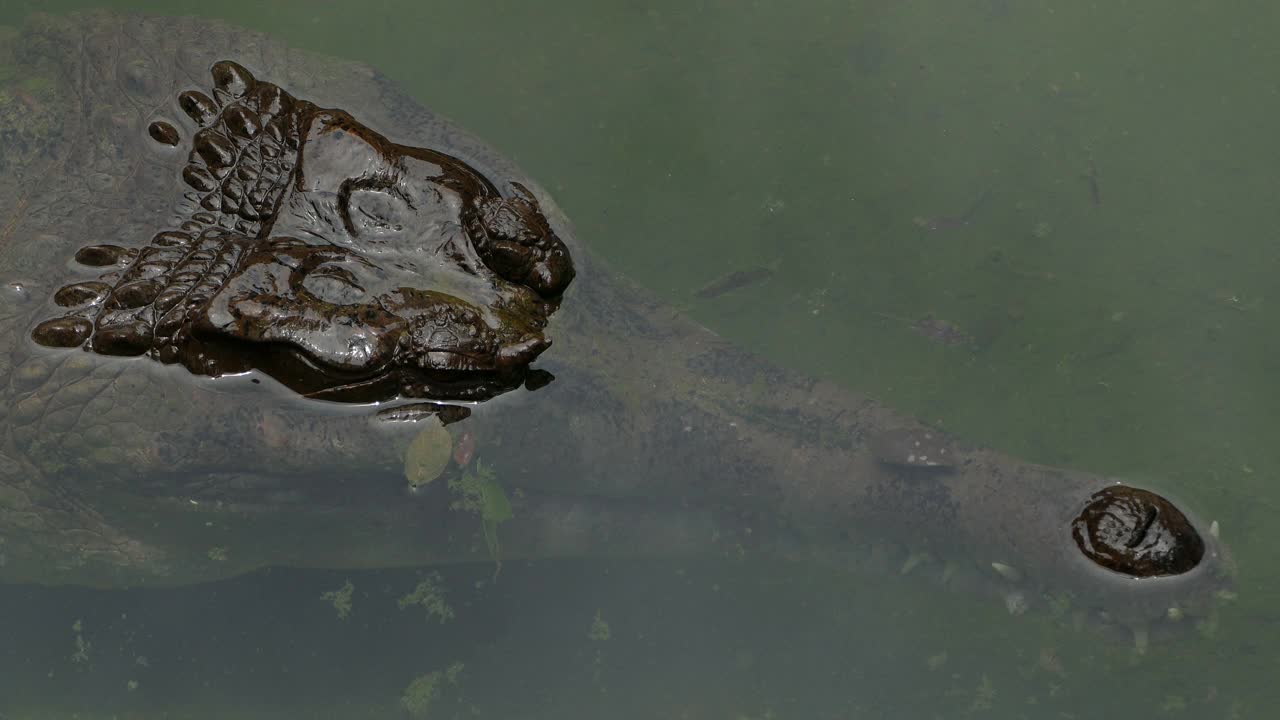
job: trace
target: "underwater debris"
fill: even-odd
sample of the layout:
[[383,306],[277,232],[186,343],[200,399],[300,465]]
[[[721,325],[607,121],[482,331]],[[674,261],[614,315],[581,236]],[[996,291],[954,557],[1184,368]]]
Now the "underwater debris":
[[1103,204],[1101,195],[1097,169],[1092,157],[1089,161],[1089,168],[1088,173],[1084,176],[1089,189],[1091,202],[1094,207],[1099,207]]
[[458,467],[463,468],[467,467],[474,456],[477,444],[475,434],[470,430],[463,430],[458,437],[454,445],[453,453],[452,457],[454,462]]
[[981,681],[974,691],[974,698],[968,710],[970,712],[986,711],[991,709],[996,696],[996,691],[988,675],[983,674]]
[[1039,669],[1051,675],[1061,679],[1068,677],[1063,664],[1055,648],[1049,647],[1042,647],[1038,655],[1036,665]]
[[925,217],[919,216],[912,218],[912,222],[917,226],[932,231],[942,231],[958,229],[969,225],[977,213],[985,204],[991,194],[991,190],[987,189],[976,198],[962,215],[956,216]]
[[[869,445],[877,461],[886,465],[908,468],[921,468],[945,470],[954,468],[957,460],[954,444],[947,434],[925,427],[898,427],[879,432],[871,438]],[[904,568],[904,574],[911,568]]]
[[934,314],[930,313],[921,318],[914,320],[891,314],[878,312],[876,314],[882,317],[902,322],[919,334],[927,338],[941,343],[945,345],[975,345],[974,337],[965,332],[953,323],[937,318]]
[[772,278],[779,263],[775,262],[768,266],[757,266],[735,271],[710,282],[694,292],[694,297],[701,300],[713,299],[742,288],[763,283]]

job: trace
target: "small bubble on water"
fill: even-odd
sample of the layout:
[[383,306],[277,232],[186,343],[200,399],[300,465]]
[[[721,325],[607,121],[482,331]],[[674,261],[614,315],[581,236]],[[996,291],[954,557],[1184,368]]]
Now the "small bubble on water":
[[12,280],[4,283],[4,289],[3,293],[6,300],[13,302],[19,302],[23,303],[28,302],[32,299],[32,291],[30,283],[20,280]]

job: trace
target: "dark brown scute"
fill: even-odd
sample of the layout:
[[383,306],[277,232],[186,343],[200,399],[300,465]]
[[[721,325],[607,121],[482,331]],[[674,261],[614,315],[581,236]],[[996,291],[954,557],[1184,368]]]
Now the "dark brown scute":
[[167,122],[161,121],[155,121],[149,125],[148,130],[150,136],[157,142],[164,145],[175,146],[180,142],[180,135],[174,126]]

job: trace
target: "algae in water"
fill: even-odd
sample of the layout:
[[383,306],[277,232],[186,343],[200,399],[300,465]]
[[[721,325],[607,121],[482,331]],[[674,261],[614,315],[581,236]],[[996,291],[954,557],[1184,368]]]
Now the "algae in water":
[[432,705],[437,701],[443,688],[447,686],[456,687],[464,665],[460,662],[455,662],[444,671],[433,671],[417,677],[406,687],[401,697],[401,704],[409,716],[416,718],[427,718]]
[[499,525],[513,516],[512,505],[491,467],[483,464],[477,459],[473,470],[468,469],[460,478],[449,480],[449,487],[454,496],[451,509],[473,512],[480,516],[482,531],[488,552],[500,571],[501,565],[501,548],[497,532]]
[[399,599],[397,603],[401,610],[414,606],[419,606],[425,609],[428,617],[435,617],[442,624],[454,618],[454,612],[445,599],[445,595],[442,586],[442,578],[438,572],[432,572],[424,579],[409,593]]
[[352,608],[352,598],[354,587],[349,579],[338,590],[328,591],[321,594],[321,599],[331,603],[335,610],[339,619],[346,620],[350,615]]
[[90,642],[85,639],[83,633],[83,622],[78,618],[73,624],[71,628],[75,634],[74,639],[74,644],[75,648],[71,656],[72,662],[79,664],[87,663],[89,660],[89,653],[92,646]]
[[601,611],[597,610],[588,633],[588,639],[597,642],[608,641],[611,637],[611,629],[607,621],[603,619]]

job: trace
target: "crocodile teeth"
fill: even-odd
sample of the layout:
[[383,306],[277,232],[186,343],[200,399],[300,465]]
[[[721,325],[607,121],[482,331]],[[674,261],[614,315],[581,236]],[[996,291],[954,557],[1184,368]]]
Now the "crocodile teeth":
[[1220,527],[1218,521],[1215,520],[1211,522],[1209,529],[1209,533],[1212,537],[1216,539],[1220,539]]
[[943,570],[940,577],[941,583],[945,585],[949,583],[953,577],[957,569],[956,564],[952,561],[947,561],[944,566]]
[[1206,638],[1212,638],[1216,636],[1218,625],[1218,617],[1216,611],[1211,611],[1208,615],[1196,622],[1195,628],[1200,635]]
[[1166,617],[1172,621],[1179,621],[1183,619],[1185,615],[1181,608],[1176,606],[1170,606],[1166,612]]
[[993,570],[1003,577],[1013,582],[1018,582],[1022,579],[1022,575],[1018,570],[1011,566],[1000,562],[992,562],[990,565]]
[[900,575],[907,575],[922,562],[928,559],[928,553],[910,553],[900,570]]

